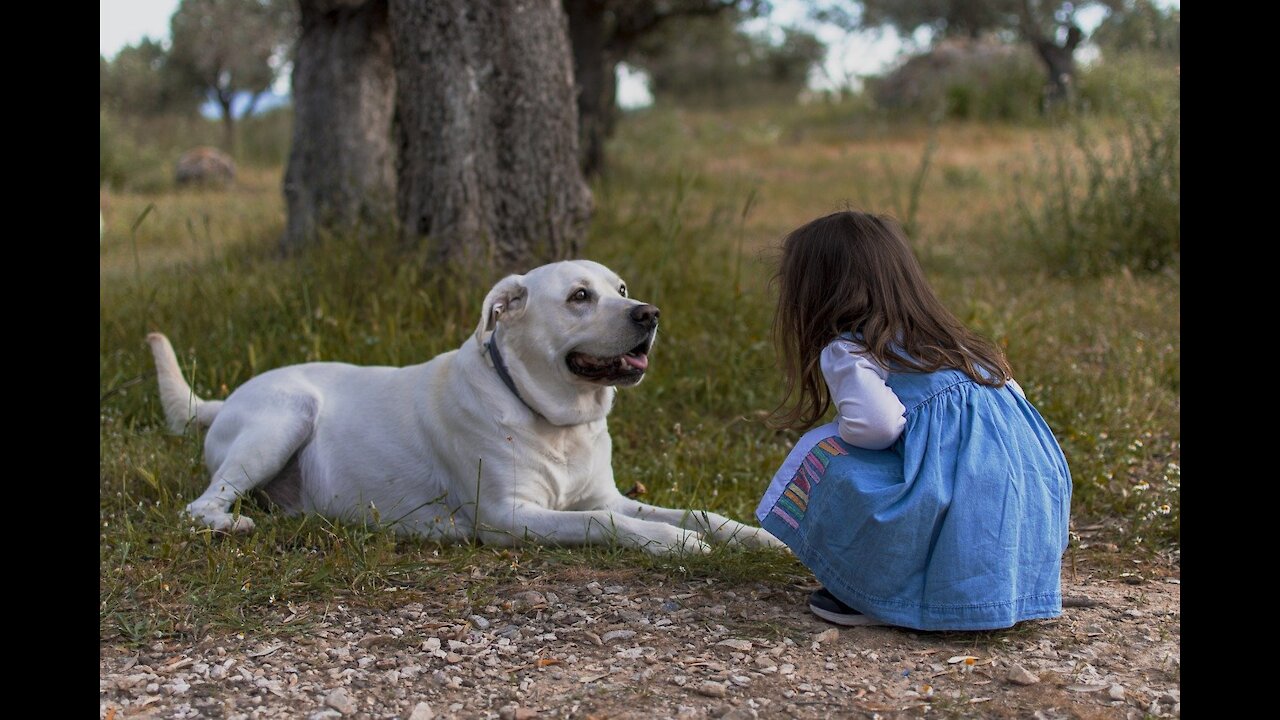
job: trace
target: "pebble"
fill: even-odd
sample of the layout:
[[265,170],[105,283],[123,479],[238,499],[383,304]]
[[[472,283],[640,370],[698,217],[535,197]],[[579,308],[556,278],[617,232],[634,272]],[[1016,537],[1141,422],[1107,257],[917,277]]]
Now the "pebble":
[[818,643],[831,642],[838,640],[840,632],[837,628],[830,628],[814,635],[814,641]]
[[354,701],[350,698],[345,688],[339,687],[329,692],[325,697],[324,701],[326,705],[343,714],[347,715],[355,712],[356,708]]
[[720,716],[722,720],[756,720],[759,716],[757,711],[748,707],[739,707],[733,709],[726,713]]
[[754,645],[750,641],[732,638],[730,639],[726,639],[716,643],[716,646],[721,646],[744,652],[750,651]]
[[696,692],[701,695],[709,697],[722,698],[727,697],[727,689],[725,685],[721,683],[712,681],[705,681],[696,688]]
[[635,636],[636,632],[632,630],[613,630],[606,633],[600,637],[601,641],[605,643],[609,643],[615,640],[624,640]]
[[1108,693],[1111,699],[1116,700],[1125,700],[1125,690],[1123,686],[1119,684],[1112,684],[1108,690]]
[[308,716],[308,720],[334,720],[341,717],[343,715],[334,709],[324,709],[315,712]]
[[1040,677],[1031,672],[1021,665],[1015,665],[1010,670],[1007,676],[1007,680],[1012,683],[1020,685],[1032,685],[1040,682]]
[[512,599],[517,606],[521,606],[528,607],[542,605],[548,603],[548,597],[537,591],[529,590],[515,594]]
[[469,618],[476,628],[482,631],[487,630],[490,626],[490,621],[482,616],[478,615],[470,615]]
[[414,707],[407,720],[433,720],[435,716],[434,711],[427,702],[418,702]]

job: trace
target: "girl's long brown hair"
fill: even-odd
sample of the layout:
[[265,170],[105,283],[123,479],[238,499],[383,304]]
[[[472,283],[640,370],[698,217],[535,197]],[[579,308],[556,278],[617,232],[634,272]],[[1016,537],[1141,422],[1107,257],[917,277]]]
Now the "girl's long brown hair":
[[786,382],[786,394],[770,419],[774,427],[808,429],[825,415],[831,400],[819,363],[821,351],[842,332],[860,332],[868,354],[884,367],[901,371],[931,372],[946,368],[959,369],[982,385],[1000,387],[1013,372],[997,345],[967,329],[934,294],[899,225],[887,217],[846,210],[811,221],[785,236],[779,268],[773,279],[780,293],[773,323],[773,337],[779,351]]

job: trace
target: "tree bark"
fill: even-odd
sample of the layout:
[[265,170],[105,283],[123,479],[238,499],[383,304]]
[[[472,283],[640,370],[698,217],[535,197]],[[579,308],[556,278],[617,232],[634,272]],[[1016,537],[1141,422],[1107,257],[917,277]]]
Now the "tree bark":
[[616,97],[616,72],[619,59],[609,46],[612,31],[607,25],[605,15],[608,0],[563,0],[569,23],[569,33],[573,51],[579,130],[579,160],[584,176],[593,177],[603,172],[605,159],[604,146],[613,129],[617,114]]
[[519,271],[537,263],[574,256],[580,250],[593,203],[578,164],[578,134],[573,73],[566,18],[559,0],[494,0],[482,3],[465,0],[389,0],[396,75],[397,207],[404,241],[414,245],[429,237],[442,262]]
[[296,50],[292,79],[295,130],[283,186],[289,216],[281,247],[289,251],[314,241],[321,231],[369,236],[384,233],[394,226],[395,186],[392,125],[395,96],[395,80],[386,0],[303,0],[300,4],[301,33]]

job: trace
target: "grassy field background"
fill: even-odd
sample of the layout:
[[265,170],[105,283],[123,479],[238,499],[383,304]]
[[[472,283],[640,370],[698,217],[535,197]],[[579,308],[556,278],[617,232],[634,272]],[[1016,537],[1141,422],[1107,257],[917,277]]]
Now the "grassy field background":
[[[837,103],[794,108],[701,112],[655,109],[627,116],[610,147],[610,174],[593,185],[597,210],[584,254],[620,272],[634,296],[662,307],[662,327],[647,380],[621,394],[610,419],[619,485],[643,484],[653,504],[704,507],[747,522],[773,472],[799,434],[770,431],[762,421],[781,392],[770,338],[772,253],[784,232],[846,205],[903,219],[932,283],[960,318],[1005,346],[1016,376],[1059,438],[1074,474],[1073,527],[1131,552],[1176,551],[1179,537],[1180,433],[1177,111],[1027,126],[889,121]],[[332,240],[294,259],[277,258],[274,245],[284,225],[280,163],[269,158],[244,165],[234,188],[179,192],[164,185],[99,194],[105,222],[100,275],[101,637],[127,643],[200,634],[212,627],[251,630],[266,608],[298,601],[399,602],[447,574],[470,573],[478,596],[496,580],[548,564],[581,563],[668,575],[802,582],[808,572],[780,553],[717,551],[704,558],[659,558],[609,548],[497,550],[399,540],[383,530],[272,516],[246,502],[260,529],[250,537],[220,538],[190,529],[179,510],[207,485],[199,437],[166,435],[145,334],[159,329],[171,338],[197,394],[218,399],[256,373],[285,364],[321,360],[400,365],[416,363],[458,346],[474,331],[484,291],[498,278],[445,278],[416,256]]]

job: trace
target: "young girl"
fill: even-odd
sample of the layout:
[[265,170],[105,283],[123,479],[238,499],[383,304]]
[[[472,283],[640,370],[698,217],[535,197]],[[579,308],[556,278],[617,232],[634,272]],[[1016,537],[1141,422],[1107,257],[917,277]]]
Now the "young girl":
[[807,432],[779,469],[756,512],[762,526],[788,545],[824,586],[810,596],[810,610],[823,619],[843,625],[889,624],[924,630],[970,630],[1004,628],[1024,620],[1061,614],[1060,563],[1067,544],[1071,481],[1066,461],[1051,431],[1012,378],[1008,363],[996,345],[966,329],[932,292],[899,227],[885,218],[846,210],[812,221],[786,236],[777,280],[780,294],[773,327],[787,381],[787,394],[775,415],[776,425],[806,429],[821,419],[834,401],[836,420]]

